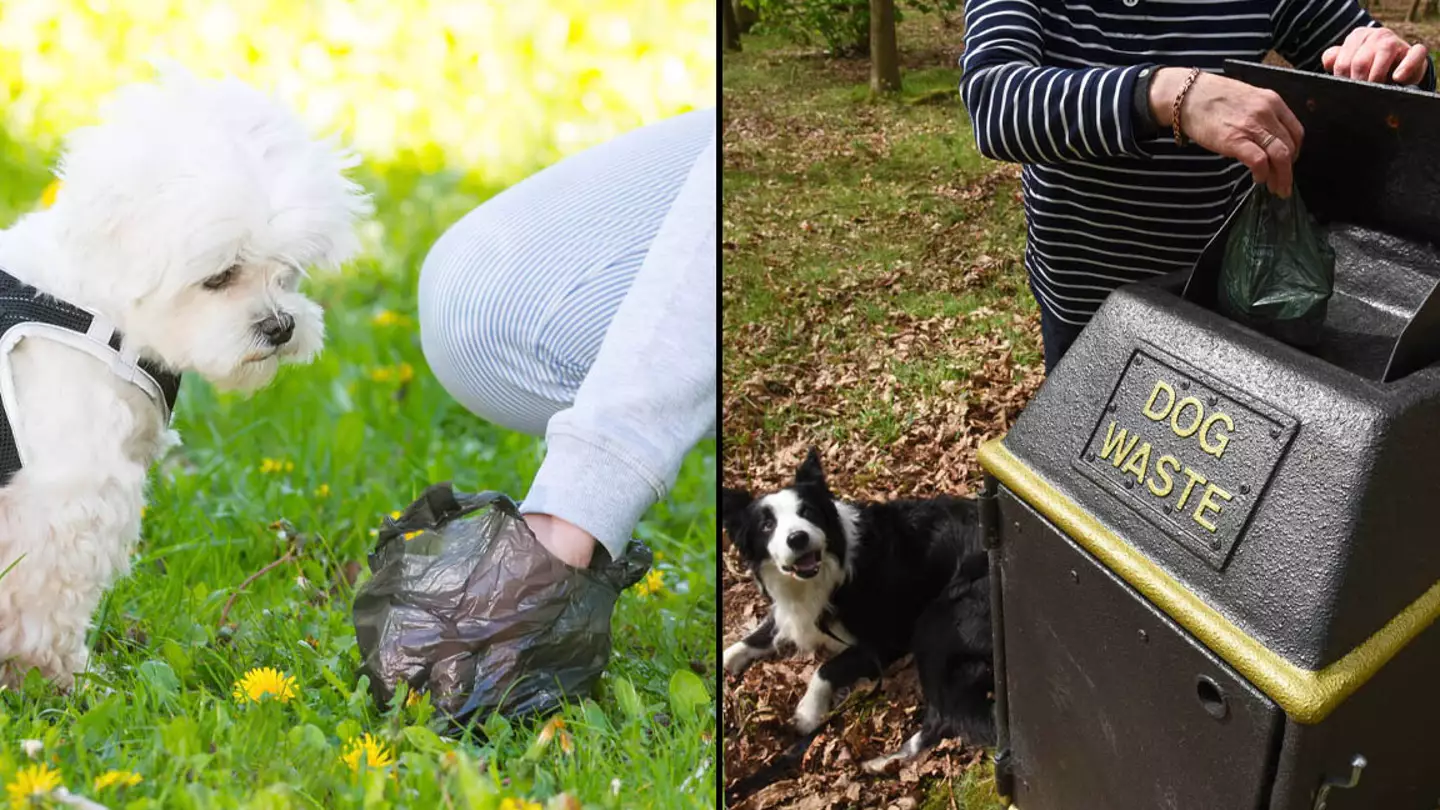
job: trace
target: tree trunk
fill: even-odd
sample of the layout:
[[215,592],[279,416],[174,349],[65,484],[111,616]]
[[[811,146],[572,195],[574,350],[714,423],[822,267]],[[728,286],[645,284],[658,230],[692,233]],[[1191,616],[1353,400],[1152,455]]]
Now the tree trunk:
[[753,27],[759,20],[759,8],[744,0],[726,0],[735,4],[734,8],[740,33],[749,33]]
[[870,44],[871,60],[870,85],[872,92],[879,93],[897,92],[900,88],[901,83],[896,36],[894,0],[869,0],[870,12]]
[[1422,0],[1413,0],[1405,19],[1408,22],[1414,22],[1416,19],[1422,4]]
[[741,50],[740,33],[740,27],[733,3],[739,0],[720,0],[722,8],[724,43],[726,51],[737,52]]

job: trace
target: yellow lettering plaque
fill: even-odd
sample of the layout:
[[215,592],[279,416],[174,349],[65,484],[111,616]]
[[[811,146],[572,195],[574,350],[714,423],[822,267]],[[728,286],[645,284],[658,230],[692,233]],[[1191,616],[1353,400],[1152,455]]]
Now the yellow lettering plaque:
[[1296,420],[1168,355],[1149,348],[1133,353],[1110,398],[1101,409],[1092,432],[1074,466],[1125,505],[1215,567],[1223,569],[1297,428]]

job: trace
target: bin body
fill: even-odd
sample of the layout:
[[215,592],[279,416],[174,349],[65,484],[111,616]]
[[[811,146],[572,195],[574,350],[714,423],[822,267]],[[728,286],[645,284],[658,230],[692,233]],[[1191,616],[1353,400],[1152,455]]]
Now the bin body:
[[[1440,255],[1417,232],[1440,236],[1440,160],[1406,176],[1398,193],[1425,203],[1398,216],[1345,190],[1338,173],[1394,173],[1415,147],[1401,139],[1369,148],[1372,162],[1297,170],[1298,188],[1342,247],[1322,346],[1305,352],[1236,324],[1214,311],[1215,272],[1226,234],[1223,229],[1193,272],[1119,290],[1109,298],[1005,438],[981,450],[988,483],[982,520],[991,548],[1001,742],[996,756],[1000,781],[1019,810],[1299,810],[1312,808],[1327,781],[1329,809],[1440,807],[1440,521],[1440,301]],[[1306,154],[1333,152],[1370,118],[1369,137],[1391,137],[1397,108],[1406,128],[1440,116],[1436,97],[1246,66],[1245,79],[1277,88],[1306,123]],[[1349,787],[1356,755],[1367,764]],[[1331,93],[1355,104],[1336,110]],[[1346,117],[1343,133],[1326,115]]]

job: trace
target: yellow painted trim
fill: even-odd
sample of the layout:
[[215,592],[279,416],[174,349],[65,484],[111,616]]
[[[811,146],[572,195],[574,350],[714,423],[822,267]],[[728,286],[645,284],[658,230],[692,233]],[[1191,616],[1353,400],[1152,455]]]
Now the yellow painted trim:
[[986,470],[1234,668],[1299,723],[1319,723],[1405,646],[1440,617],[1440,580],[1372,636],[1328,667],[1313,672],[1296,666],[1258,642],[1160,568],[1014,456],[999,439],[982,445],[977,458]]

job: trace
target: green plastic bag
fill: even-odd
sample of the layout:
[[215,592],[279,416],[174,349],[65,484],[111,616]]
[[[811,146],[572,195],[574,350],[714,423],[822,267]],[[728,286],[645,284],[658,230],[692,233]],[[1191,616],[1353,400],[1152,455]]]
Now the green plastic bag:
[[1335,253],[1328,243],[1324,231],[1306,209],[1297,190],[1287,199],[1278,198],[1262,185],[1255,186],[1241,207],[1228,237],[1220,275],[1220,306],[1225,315],[1292,345],[1308,349],[1319,343],[1329,301],[1333,293]]

